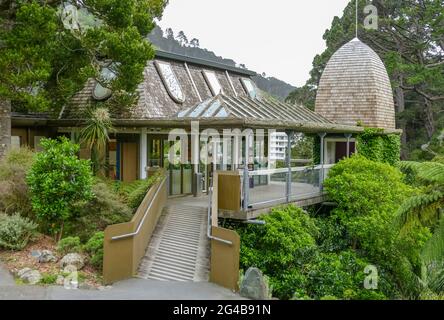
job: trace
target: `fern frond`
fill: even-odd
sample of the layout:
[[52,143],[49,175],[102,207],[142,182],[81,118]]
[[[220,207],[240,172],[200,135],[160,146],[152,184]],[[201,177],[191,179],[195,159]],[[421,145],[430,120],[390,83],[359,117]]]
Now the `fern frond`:
[[424,262],[429,263],[436,261],[444,261],[444,219],[441,219],[440,223],[434,231],[433,235],[426,243],[422,252],[422,258]]
[[417,171],[418,177],[422,180],[434,183],[443,184],[444,184],[444,164],[443,164],[436,162],[424,162],[426,163],[422,163],[418,166],[417,167]]
[[402,226],[408,223],[413,220],[419,220],[425,222],[430,222],[430,217],[428,216],[436,215],[437,209],[441,206],[444,201],[444,193],[440,191],[431,191],[431,192],[414,196],[408,199],[402,204],[397,213],[398,221]]
[[421,164],[420,162],[408,161],[402,161],[398,163],[398,165],[399,169],[403,171],[410,170],[416,172],[418,168]]

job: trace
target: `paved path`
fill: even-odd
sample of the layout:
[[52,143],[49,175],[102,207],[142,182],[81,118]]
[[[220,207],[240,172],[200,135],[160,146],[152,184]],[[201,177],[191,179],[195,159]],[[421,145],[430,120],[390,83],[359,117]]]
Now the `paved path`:
[[68,290],[60,286],[52,286],[48,287],[25,285],[16,285],[0,286],[0,300],[101,300],[237,300],[242,298],[228,290],[207,282],[171,282],[141,279],[134,278],[114,284],[112,288],[101,291],[97,290]]

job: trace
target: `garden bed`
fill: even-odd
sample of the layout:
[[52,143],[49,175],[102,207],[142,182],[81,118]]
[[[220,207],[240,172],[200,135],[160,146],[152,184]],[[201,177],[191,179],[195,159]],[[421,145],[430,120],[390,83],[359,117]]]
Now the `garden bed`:
[[[42,280],[36,285],[56,285],[55,281],[51,281],[59,275],[63,275],[63,271],[60,267],[59,261],[63,257],[57,253],[56,244],[51,237],[40,235],[38,239],[29,244],[23,251],[14,251],[0,250],[0,260],[4,265],[14,276],[17,284],[23,284],[23,282],[17,275],[19,270],[26,268],[39,271],[42,276]],[[87,289],[98,289],[103,286],[101,275],[89,264],[87,259],[85,259],[85,265],[78,273],[79,287]],[[57,261],[55,262],[40,263],[37,258],[33,257],[31,253],[45,250],[50,250],[57,259]]]

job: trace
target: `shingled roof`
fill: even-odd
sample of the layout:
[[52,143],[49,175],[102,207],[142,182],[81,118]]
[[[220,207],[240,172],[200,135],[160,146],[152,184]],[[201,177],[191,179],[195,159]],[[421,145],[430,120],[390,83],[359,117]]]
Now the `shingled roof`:
[[324,71],[319,84],[316,101],[315,111],[326,118],[340,124],[355,125],[359,122],[366,126],[389,129],[395,129],[395,113],[392,89],[386,69],[379,56],[367,45],[356,38],[337,50],[329,61]]
[[[128,113],[120,117],[131,119],[145,120],[153,118],[168,117],[172,116],[185,107],[191,107],[213,96],[203,74],[203,71],[215,72],[214,73],[222,88],[223,92],[230,95],[247,96],[247,94],[242,86],[241,79],[248,79],[255,73],[248,70],[220,64],[204,60],[158,51],[154,60],[149,61],[144,71],[144,79],[137,89],[139,96],[138,104]],[[65,108],[61,114],[61,119],[83,119],[87,113],[87,109],[93,100],[92,94],[97,81],[90,79],[83,89],[74,97],[71,104]],[[167,62],[171,67],[184,93],[185,100],[181,103],[175,101],[171,97],[163,82],[155,65],[156,62]],[[187,67],[190,73],[188,74]]]

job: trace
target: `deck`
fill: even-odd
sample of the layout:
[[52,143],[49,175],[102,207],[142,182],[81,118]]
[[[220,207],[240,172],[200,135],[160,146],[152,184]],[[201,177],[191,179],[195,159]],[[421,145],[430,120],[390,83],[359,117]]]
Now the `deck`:
[[[250,188],[249,211],[231,212],[220,210],[219,217],[243,220],[253,219],[264,213],[268,212],[271,208],[288,203],[285,194],[286,186],[286,182],[277,182],[273,181],[266,185]],[[326,198],[325,194],[317,187],[311,184],[293,182],[291,188],[292,192],[289,203],[291,203],[301,207],[308,206],[324,202]],[[171,197],[168,200],[169,205],[193,207],[208,208],[209,198],[204,194],[198,197],[186,196]]]

